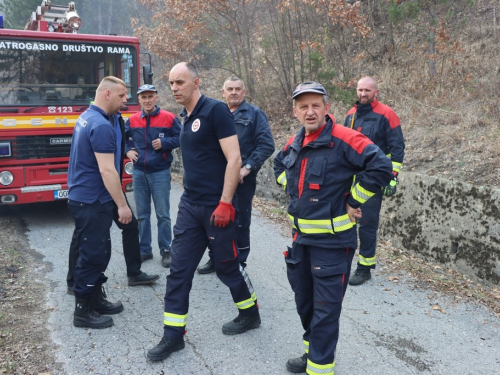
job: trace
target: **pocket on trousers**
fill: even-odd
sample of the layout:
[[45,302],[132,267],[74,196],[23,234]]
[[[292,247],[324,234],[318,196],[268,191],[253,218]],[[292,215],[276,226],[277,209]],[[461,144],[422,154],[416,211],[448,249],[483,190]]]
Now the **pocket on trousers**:
[[230,224],[223,228],[217,227],[211,225],[208,233],[208,237],[210,249],[216,254],[215,257],[219,262],[223,262],[230,261],[237,259],[239,252],[238,248],[236,244],[237,234],[237,225],[235,222],[231,222]]
[[107,265],[111,250],[111,240],[109,237],[89,236],[82,236],[80,242],[81,251],[80,255],[82,263],[98,266]]
[[300,260],[297,255],[297,251],[294,251],[293,247],[291,247],[287,246],[287,250],[285,256],[285,261],[287,264],[288,265],[292,265],[297,264]]
[[342,264],[330,265],[311,265],[311,269],[313,276],[317,279],[315,294],[315,301],[330,302],[342,302],[343,286],[349,280],[345,280],[345,276],[347,271],[347,263]]

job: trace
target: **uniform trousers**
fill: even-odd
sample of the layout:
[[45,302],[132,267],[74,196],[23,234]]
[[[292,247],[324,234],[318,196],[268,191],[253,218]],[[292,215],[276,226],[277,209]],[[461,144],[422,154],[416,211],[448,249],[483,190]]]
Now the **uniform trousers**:
[[76,240],[78,244],[79,254],[74,273],[74,283],[73,287],[76,299],[84,299],[91,296],[95,286],[101,285],[108,280],[104,273],[109,263],[111,255],[111,248],[110,229],[113,219],[113,201],[102,204],[98,201],[91,204],[68,200],[68,205],[69,211],[75,221]]
[[[123,254],[125,259],[127,274],[128,277],[134,277],[141,274],[141,257],[139,243],[139,235],[138,222],[134,214],[132,212],[132,221],[127,224],[120,223],[118,220],[119,218],[117,205],[113,203],[113,220],[117,226],[122,232],[122,238]],[[77,239],[78,232],[75,227],[70,246],[67,279],[67,287],[73,287],[74,281],[74,272],[79,255],[79,245]]]
[[244,178],[244,184],[239,184],[236,190],[236,195],[238,200],[239,220],[237,239],[237,246],[238,244],[240,262],[244,268],[246,267],[246,263],[250,250],[250,231],[252,208],[252,202],[256,189],[256,173],[252,172]]
[[360,243],[359,248],[359,256],[357,269],[374,269],[376,266],[376,258],[377,236],[379,224],[379,219],[383,196],[382,191],[380,190],[364,204],[361,207],[362,213],[362,217],[359,221],[358,227],[359,239]]
[[327,248],[294,243],[292,248],[289,248],[286,258],[288,280],[294,292],[296,305],[304,330],[303,340],[308,354],[308,374],[311,365],[331,365],[333,371],[335,352],[339,335],[339,320],[341,312],[343,298],[347,287],[351,265],[355,250],[350,248]]
[[167,286],[164,301],[164,336],[175,339],[182,337],[185,331],[189,306],[189,296],[195,271],[207,247],[211,250],[214,260],[215,271],[218,277],[229,289],[241,316],[253,314],[257,310],[255,293],[247,274],[240,265],[238,255],[238,249],[236,244],[237,220],[230,222],[224,229],[210,224],[210,218],[217,206],[202,206],[191,204],[182,199],[179,205],[176,224],[173,229],[174,237],[171,249],[171,259],[170,272],[167,278]]

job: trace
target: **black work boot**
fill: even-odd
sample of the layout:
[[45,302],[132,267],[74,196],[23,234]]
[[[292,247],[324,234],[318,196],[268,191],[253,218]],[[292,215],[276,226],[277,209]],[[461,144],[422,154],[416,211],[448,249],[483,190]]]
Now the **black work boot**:
[[161,342],[152,349],[147,352],[147,359],[154,361],[158,361],[162,360],[166,358],[173,352],[181,350],[185,347],[185,343],[183,338],[178,339],[174,339],[165,337],[162,337]]
[[92,328],[97,329],[101,329],[109,327],[113,325],[113,319],[108,316],[103,316],[98,313],[92,309],[90,297],[85,299],[75,299],[75,307],[73,323],[75,327]]
[[121,302],[113,303],[107,300],[106,301],[106,296],[103,285],[96,285],[94,288],[93,293],[91,297],[92,307],[93,310],[100,314],[106,314],[110,315],[115,314],[122,312],[124,308]]
[[224,324],[222,328],[222,332],[227,335],[235,335],[243,333],[251,329],[254,329],[259,327],[261,323],[260,315],[258,309],[252,314],[244,316],[239,315],[233,320],[229,322]]
[[198,273],[203,274],[207,274],[211,273],[215,271],[213,260],[210,257],[208,261],[205,265],[204,265],[197,268]]
[[162,252],[162,258],[161,262],[163,267],[165,268],[169,268],[171,263],[171,257],[170,250],[166,249],[165,248]]
[[307,364],[307,353],[304,353],[301,357],[289,359],[286,364],[286,367],[289,372],[294,373],[304,373],[306,372]]
[[149,275],[141,271],[139,275],[131,277],[128,277],[128,286],[148,285],[153,283],[160,278],[160,276],[156,274],[152,275]]
[[371,276],[370,269],[357,269],[354,274],[349,279],[349,285],[354,286],[360,285],[367,281],[371,279]]

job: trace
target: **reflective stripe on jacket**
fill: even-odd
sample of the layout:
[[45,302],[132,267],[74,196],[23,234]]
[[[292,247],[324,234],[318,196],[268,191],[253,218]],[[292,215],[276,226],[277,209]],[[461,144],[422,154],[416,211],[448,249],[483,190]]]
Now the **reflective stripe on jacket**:
[[[302,147],[305,133],[304,128],[300,129],[296,136],[292,137],[283,149],[276,156],[274,162],[274,170],[277,181],[282,185],[286,184],[285,190],[290,199],[288,214],[293,224],[294,240],[301,244],[340,248],[346,247],[357,248],[355,224],[351,222],[347,214],[346,203],[354,208],[358,208],[393,178],[391,162],[382,151],[363,135],[333,122],[329,117],[327,123],[317,139]],[[353,176],[362,171],[366,172],[363,179],[352,186]]]

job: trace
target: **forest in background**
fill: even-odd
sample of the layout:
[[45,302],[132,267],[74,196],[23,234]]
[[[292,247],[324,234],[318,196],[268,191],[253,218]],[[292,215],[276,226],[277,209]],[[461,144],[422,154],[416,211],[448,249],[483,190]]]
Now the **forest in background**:
[[[297,121],[291,118],[290,94],[299,82],[318,79],[328,89],[332,111],[340,124],[355,100],[356,81],[363,75],[373,75],[379,82],[382,101],[394,108],[401,120],[406,141],[405,170],[467,181],[475,184],[500,186],[500,98],[500,3],[495,0],[230,0],[134,0],[75,0],[77,10],[83,22],[81,32],[138,36],[145,51],[153,55],[156,84],[160,87],[161,105],[173,111],[180,110],[171,98],[166,81],[169,69],[179,61],[191,61],[200,69],[203,93],[220,98],[220,88],[226,76],[235,75],[242,77],[247,85],[249,100],[262,108],[270,118],[278,147],[299,128]],[[41,0],[6,0],[0,8],[6,15],[6,27],[21,28]]]

